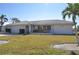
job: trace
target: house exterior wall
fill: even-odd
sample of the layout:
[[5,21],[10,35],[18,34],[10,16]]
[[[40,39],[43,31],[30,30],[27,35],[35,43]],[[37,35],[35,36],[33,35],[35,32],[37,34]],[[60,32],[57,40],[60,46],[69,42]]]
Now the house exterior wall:
[[3,26],[1,31],[4,32],[5,32],[5,26]]
[[26,29],[24,25],[20,25],[22,26],[18,25],[20,26],[15,25],[17,26],[9,26],[4,29],[8,28],[11,29],[11,33],[16,34],[20,33],[19,32],[19,29]]
[[[51,27],[51,31],[50,29],[49,33],[54,34],[73,34],[72,28],[72,24],[52,24]],[[27,30],[26,25],[15,25],[13,26],[8,26],[4,28],[6,29],[7,28],[11,29],[11,33],[15,34],[19,34],[19,29],[25,29],[25,34]],[[29,33],[32,33],[33,29],[33,28],[30,24],[29,26]]]
[[32,27],[33,26],[29,25],[29,33],[32,33]]
[[13,30],[11,32],[15,34],[18,34],[20,29],[25,29],[26,30],[25,26],[24,25],[20,25],[18,26],[14,26],[10,29]]
[[51,28],[51,33],[54,34],[73,34],[72,27],[72,25],[70,24],[66,25],[68,24],[54,24],[56,25],[52,25]]

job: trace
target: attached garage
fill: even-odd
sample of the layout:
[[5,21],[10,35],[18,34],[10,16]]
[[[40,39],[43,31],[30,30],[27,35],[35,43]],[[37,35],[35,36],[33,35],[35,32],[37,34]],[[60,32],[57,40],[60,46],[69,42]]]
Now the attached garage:
[[72,29],[72,25],[62,24],[58,24],[54,25],[52,29],[50,29],[54,31],[51,33],[56,34],[72,34],[73,33]]

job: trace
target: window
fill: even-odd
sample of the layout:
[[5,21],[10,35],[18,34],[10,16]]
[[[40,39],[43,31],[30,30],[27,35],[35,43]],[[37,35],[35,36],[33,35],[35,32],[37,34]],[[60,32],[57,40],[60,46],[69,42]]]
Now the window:
[[6,27],[6,32],[11,33],[11,29],[7,28]]

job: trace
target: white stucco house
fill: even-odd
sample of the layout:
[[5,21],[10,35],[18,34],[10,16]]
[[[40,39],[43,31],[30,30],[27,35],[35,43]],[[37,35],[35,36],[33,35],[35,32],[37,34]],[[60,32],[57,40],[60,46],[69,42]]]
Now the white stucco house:
[[72,25],[73,27],[73,22],[69,21],[61,20],[41,20],[39,21],[24,21],[12,24],[9,24],[5,25],[4,30],[4,32],[9,33],[17,34],[21,34],[34,33],[44,33],[57,34],[73,34]]

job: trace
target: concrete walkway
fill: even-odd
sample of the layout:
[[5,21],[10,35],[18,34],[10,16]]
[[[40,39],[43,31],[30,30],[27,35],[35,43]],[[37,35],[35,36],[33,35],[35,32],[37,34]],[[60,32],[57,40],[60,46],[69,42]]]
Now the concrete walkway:
[[[10,42],[5,40],[0,40],[0,44],[5,44]],[[0,36],[14,36],[16,35],[8,34],[1,34],[0,32]]]
[[0,34],[0,36],[15,36],[17,35],[11,34]]
[[9,43],[9,41],[0,40],[0,44],[4,44]]
[[79,48],[78,44],[57,44],[59,45],[55,45],[52,47],[56,49],[67,50],[74,51],[75,50],[79,50]]

